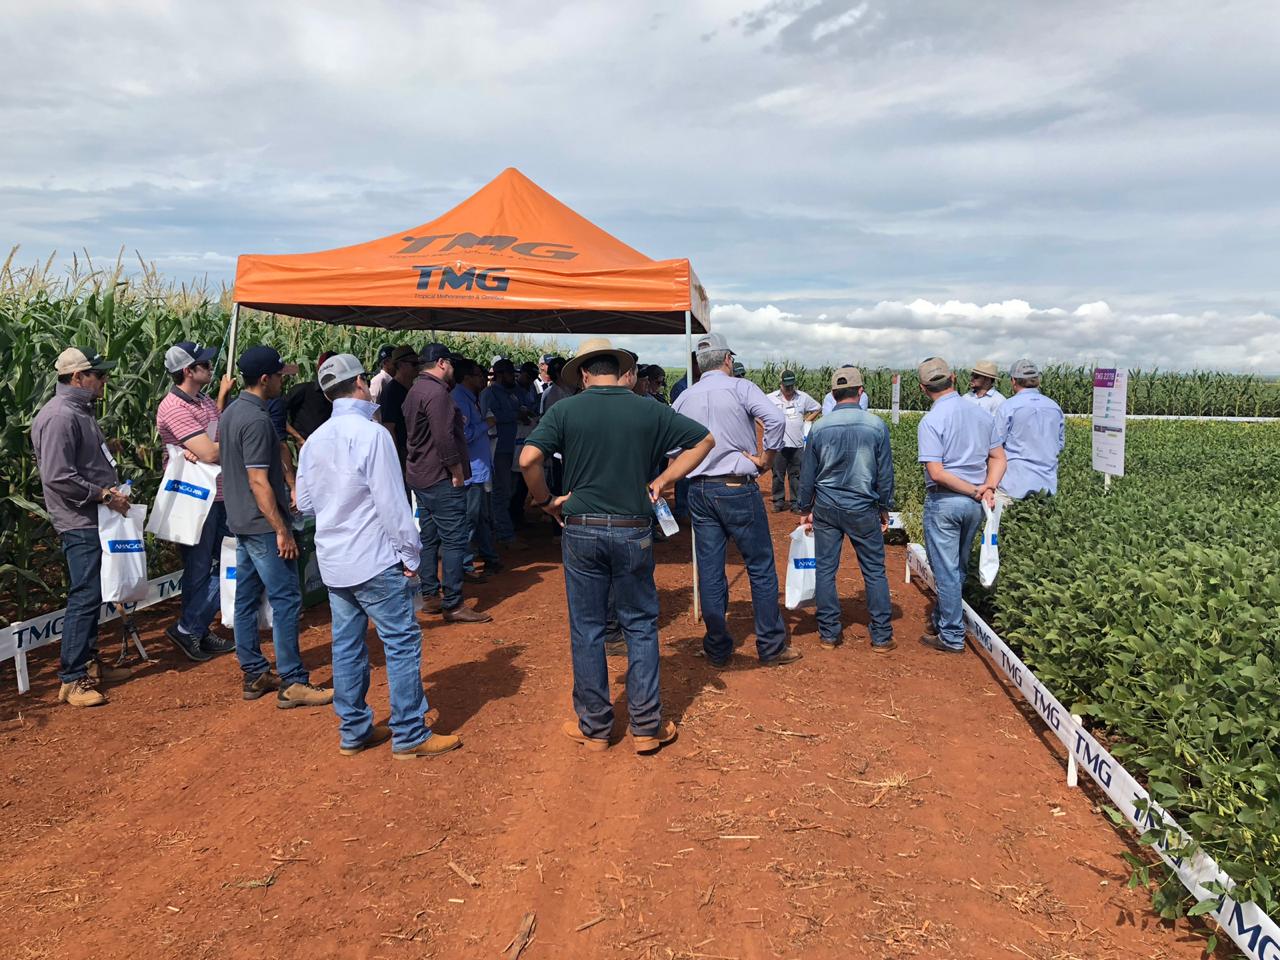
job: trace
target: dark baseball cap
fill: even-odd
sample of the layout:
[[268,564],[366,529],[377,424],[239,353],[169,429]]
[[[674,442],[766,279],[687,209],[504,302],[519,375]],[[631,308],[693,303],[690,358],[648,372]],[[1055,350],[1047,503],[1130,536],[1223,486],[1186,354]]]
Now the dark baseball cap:
[[237,362],[237,367],[246,378],[255,380],[264,375],[279,373],[284,370],[285,365],[279,353],[273,348],[263,345],[255,345],[244,351],[240,356]]
[[376,360],[376,365],[380,365],[392,357],[397,348],[393,345],[389,344],[385,344],[379,348]]
[[420,356],[421,360],[424,365],[433,365],[439,360],[444,359],[452,362],[458,357],[447,346],[441,343],[436,342],[426,345],[420,352]]
[[780,378],[782,384],[790,386],[795,385],[797,381],[797,377],[794,371],[788,369],[783,371]]

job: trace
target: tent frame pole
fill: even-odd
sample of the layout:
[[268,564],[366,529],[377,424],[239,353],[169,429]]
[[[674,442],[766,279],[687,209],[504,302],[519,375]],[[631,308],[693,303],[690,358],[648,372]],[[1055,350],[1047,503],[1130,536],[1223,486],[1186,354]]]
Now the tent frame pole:
[[[692,584],[693,618],[695,623],[701,621],[699,582],[699,575],[696,550],[696,534],[690,520],[692,575]],[[691,316],[691,311],[685,310],[685,327],[686,389],[693,386],[694,381]]]
[[226,360],[226,373],[232,373],[236,352],[238,329],[238,322],[240,307],[239,302],[233,302],[228,333],[228,348]]

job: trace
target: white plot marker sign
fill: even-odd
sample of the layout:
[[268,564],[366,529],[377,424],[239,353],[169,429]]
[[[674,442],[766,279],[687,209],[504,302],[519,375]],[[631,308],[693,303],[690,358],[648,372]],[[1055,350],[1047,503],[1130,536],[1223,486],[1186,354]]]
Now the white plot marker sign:
[[1097,368],[1094,372],[1092,423],[1092,468],[1109,476],[1124,477],[1128,373],[1127,369]]

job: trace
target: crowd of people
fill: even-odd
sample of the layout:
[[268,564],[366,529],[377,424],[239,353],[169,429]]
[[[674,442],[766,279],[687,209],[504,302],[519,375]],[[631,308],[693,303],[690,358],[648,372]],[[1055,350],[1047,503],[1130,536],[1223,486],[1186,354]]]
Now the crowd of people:
[[[607,750],[614,718],[606,657],[625,652],[630,735],[638,753],[654,753],[678,734],[660,710],[655,508],[674,484],[677,513],[693,527],[705,632],[702,653],[715,668],[727,666],[736,646],[727,621],[726,547],[736,545],[749,575],[758,661],[773,668],[799,661],[781,612],[776,557],[758,477],[771,473],[774,510],[794,510],[814,538],[819,646],[835,651],[845,640],[835,579],[844,538],[852,543],[864,581],[873,651],[895,648],[883,537],[894,502],[894,468],[886,421],[869,411],[862,373],[850,363],[837,370],[822,404],[799,389],[789,369],[769,395],[749,380],[724,335],[712,332],[697,339],[693,383],[682,377],[667,403],[665,371],[602,339],[586,340],[571,360],[551,355],[520,366],[501,356],[481,364],[440,344],[383,346],[371,371],[353,354],[322,354],[314,380],[283,388],[296,369],[271,346],[253,345],[236,358],[240,389],[228,373],[210,397],[216,349],[178,342],[163,357],[172,386],[157,405],[156,427],[167,454],[221,466],[217,489],[199,540],[182,547],[182,610],[164,634],[182,655],[196,662],[235,651],[246,701],[274,693],[279,709],[334,705],[344,756],[387,742],[398,760],[433,756],[459,747],[461,737],[439,733],[421,683],[421,615],[464,625],[489,622],[490,615],[464,603],[464,586],[500,575],[531,504],[553,520],[561,543],[572,659],[574,717],[563,733],[589,750]],[[970,393],[960,396],[949,364],[935,356],[918,365],[918,380],[932,406],[918,426],[919,458],[925,473],[924,531],[938,595],[923,642],[943,652],[964,650],[960,595],[968,557],[986,512],[1040,491],[1054,494],[1065,425],[1060,407],[1040,392],[1040,372],[1029,359],[1010,368],[1014,395],[1006,400],[992,389],[999,370],[988,360],[974,365]],[[93,413],[114,362],[72,346],[56,359],[56,394],[36,416],[31,433],[47,505],[71,574],[59,665],[59,701],[84,708],[107,702],[101,687],[130,674],[100,661],[97,641],[101,555],[97,535],[99,506],[128,513],[111,449]],[[313,685],[298,646],[301,602],[296,531],[303,515],[315,517],[315,558],[330,599],[333,687]],[[387,723],[377,723],[366,699],[371,674],[365,633],[372,620],[385,652],[391,710]],[[236,541],[233,638],[222,637],[211,626],[219,605],[218,553],[227,535]],[[271,612],[274,665],[261,653],[259,609],[265,597]]]

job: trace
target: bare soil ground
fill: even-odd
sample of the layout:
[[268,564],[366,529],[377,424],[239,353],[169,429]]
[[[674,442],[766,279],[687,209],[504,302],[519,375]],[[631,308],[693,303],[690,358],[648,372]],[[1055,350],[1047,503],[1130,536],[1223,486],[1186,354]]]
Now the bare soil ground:
[[[860,574],[848,548],[840,576],[849,643],[835,653],[820,650],[811,610],[786,615],[802,662],[768,670],[755,662],[748,585],[737,555],[731,555],[731,620],[745,644],[721,672],[696,655],[702,634],[691,619],[687,533],[658,546],[664,710],[680,724],[680,739],[655,756],[637,757],[624,737],[605,754],[585,753],[558,731],[571,712],[565,605],[556,541],[539,525],[499,578],[468,591],[496,620],[477,629],[424,618],[424,679],[442,731],[463,733],[465,748],[434,761],[393,762],[386,747],[351,759],[339,756],[336,721],[329,709],[278,711],[270,699],[242,702],[234,656],[197,666],[178,659],[160,635],[173,610],[159,607],[140,616],[155,663],[110,691],[111,705],[87,712],[57,704],[56,654],[36,653],[32,694],[17,697],[10,669],[0,676],[0,957],[393,958],[500,957],[529,913],[537,922],[524,958],[1026,958],[1196,958],[1203,940],[1153,916],[1146,891],[1126,889],[1125,841],[1096,810],[1097,796],[1065,787],[1062,757],[1023,704],[1009,696],[978,654],[948,657],[918,644],[926,597],[902,581],[903,549],[889,551],[898,649],[885,656],[868,650]],[[307,612],[302,645],[316,682],[329,678],[327,607]],[[371,704],[385,715],[386,679],[376,639]],[[771,517],[781,570],[793,516]],[[624,659],[611,660],[619,699],[618,737],[625,731]],[[113,651],[119,630],[109,625],[104,646]]]

